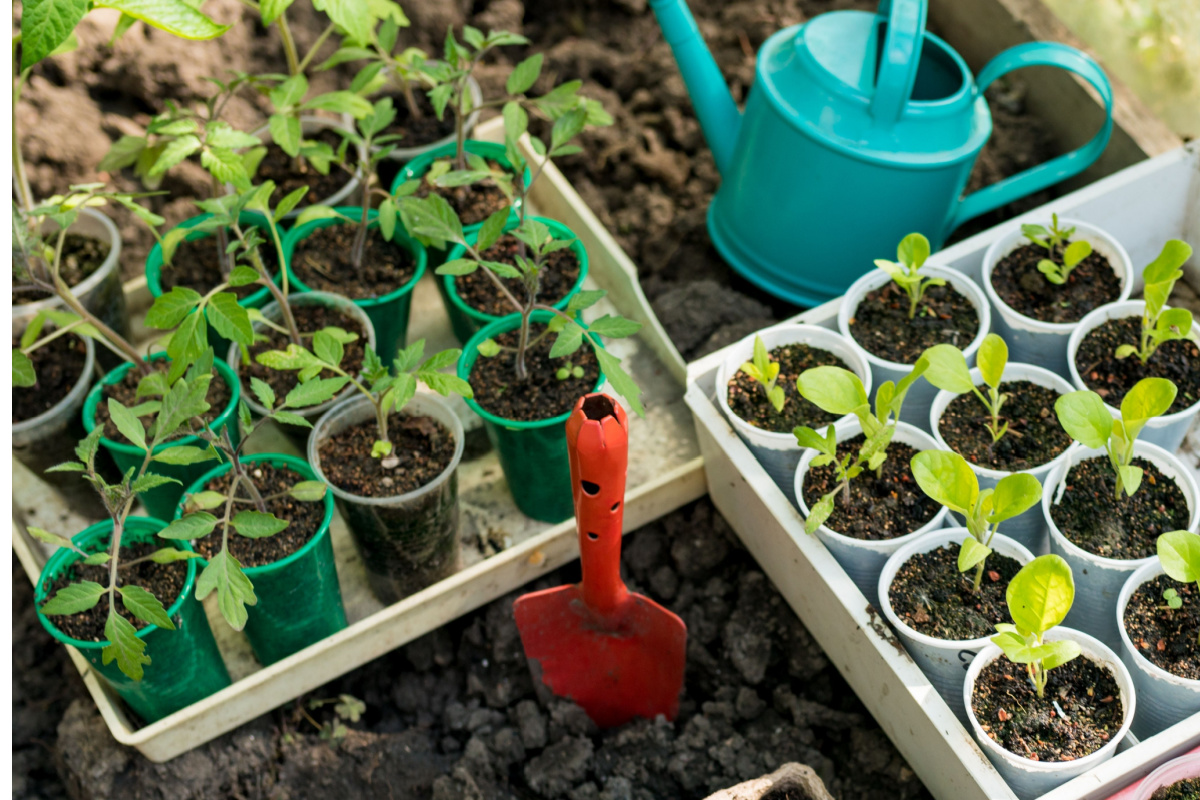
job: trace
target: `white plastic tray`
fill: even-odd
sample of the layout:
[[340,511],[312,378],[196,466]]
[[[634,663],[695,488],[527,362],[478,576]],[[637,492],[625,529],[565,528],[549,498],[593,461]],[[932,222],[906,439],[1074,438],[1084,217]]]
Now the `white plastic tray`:
[[[1016,798],[883,620],[817,538],[805,534],[802,518],[728,424],[715,403],[715,375],[724,351],[712,354],[689,365],[686,401],[694,415],[712,500],[918,775],[938,800],[1012,800]],[[1019,221],[1044,220],[1052,212],[1100,225],[1123,242],[1138,270],[1156,256],[1166,238],[1183,238],[1200,245],[1200,144],[1193,144],[1122,171],[1021,217]],[[1196,715],[1145,741],[1128,747],[1106,763],[1043,796],[1041,800],[1103,800],[1171,758],[1200,744],[1200,715]],[[978,279],[985,250],[998,233],[993,228],[936,254],[930,261],[956,268]],[[796,317],[796,321],[836,328],[837,299]],[[1195,441],[1191,436],[1184,446],[1184,460],[1194,469],[1197,463]],[[1200,258],[1195,257],[1186,269],[1193,280],[1200,275]]]
[[[463,555],[460,572],[391,606],[382,606],[367,587],[366,575],[344,522],[336,515],[332,528],[336,561],[350,627],[264,669],[254,659],[244,636],[229,629],[208,597],[205,608],[234,683],[223,691],[150,725],[139,728],[73,647],[68,649],[114,738],[157,762],[169,760],[446,623],[578,557],[574,519],[553,526],[528,519],[515,508],[494,451],[462,463],[459,469],[460,534]],[[632,437],[624,528],[631,531],[705,494],[705,485],[691,416],[682,399],[684,375],[657,355],[670,353],[670,345],[641,292],[634,267],[557,169],[550,165],[535,186],[530,208],[562,221],[581,238],[589,254],[589,286],[610,291],[597,313],[616,310],[647,325],[637,338],[613,342],[609,349],[621,356],[643,390],[648,417],[632,422],[639,435]],[[50,550],[27,535],[25,522],[70,536],[92,522],[74,514],[54,491],[13,459],[13,546],[31,581],[36,581]],[[457,346],[431,274],[416,287],[408,341],[424,337],[430,350]],[[131,314],[146,310],[151,300],[143,278],[126,284]],[[252,443],[254,451],[296,452],[281,434]],[[476,138],[501,139],[499,119],[476,128]],[[459,402],[467,429],[480,427],[481,421]],[[135,339],[145,342],[150,336],[135,321]]]

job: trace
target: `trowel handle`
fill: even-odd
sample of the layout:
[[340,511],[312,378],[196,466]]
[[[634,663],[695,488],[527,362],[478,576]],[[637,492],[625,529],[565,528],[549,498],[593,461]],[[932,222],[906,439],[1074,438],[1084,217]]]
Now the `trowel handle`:
[[628,420],[624,410],[615,400],[601,393],[592,393],[579,399],[565,425],[581,559],[582,579],[581,595],[588,607],[599,616],[606,617],[619,608],[627,592],[620,576],[620,558],[624,499],[628,464]]

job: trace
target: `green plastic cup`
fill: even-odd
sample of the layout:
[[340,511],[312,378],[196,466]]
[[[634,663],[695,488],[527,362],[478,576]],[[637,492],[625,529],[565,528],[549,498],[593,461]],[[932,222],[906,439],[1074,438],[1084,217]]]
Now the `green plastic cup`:
[[[402,226],[397,225],[392,243],[407,250],[417,261],[416,271],[409,281],[393,291],[378,298],[353,299],[353,303],[365,311],[374,327],[378,353],[386,366],[390,366],[398,349],[405,347],[413,290],[425,272],[427,260],[426,250],[421,244],[407,235]],[[283,242],[285,265],[293,293],[305,293],[313,290],[297,278],[291,266],[292,256],[298,242],[317,230],[346,223],[340,219],[328,218],[308,222],[289,231]],[[361,214],[361,207],[337,207],[336,212],[356,218]],[[378,227],[377,211],[369,210],[370,228]]]
[[[334,495],[327,490],[323,502],[324,518],[318,531],[302,548],[278,561],[261,566],[244,568],[244,572],[252,583],[258,603],[247,608],[248,618],[244,631],[259,662],[265,667],[345,628],[347,624],[335,562],[330,527],[334,511]],[[317,475],[302,458],[282,454],[260,453],[243,457],[242,462],[247,465],[266,463],[276,467],[286,467],[305,480],[318,480]],[[208,482],[228,472],[232,465],[227,463],[210,470],[187,488],[185,496],[203,490]],[[182,498],[173,518],[183,516]],[[197,559],[202,567],[207,565],[206,559]]]
[[[171,520],[185,487],[190,485],[211,468],[211,462],[186,465],[173,465],[152,461],[146,472],[175,478],[180,483],[169,483],[138,495],[151,516],[163,520]],[[240,384],[237,377],[224,361],[214,358],[214,368],[231,389],[231,401],[210,426],[218,434],[226,427],[235,446],[241,440],[235,413],[241,397]],[[89,393],[83,408],[84,429],[89,433],[97,427],[96,410],[102,398],[103,386],[117,384],[134,365],[127,362],[106,375]],[[112,457],[121,475],[131,468],[140,469],[146,451],[127,442],[117,442],[102,436],[101,444]],[[178,445],[205,446],[203,441],[194,436],[184,436],[162,443],[155,448],[155,453]],[[151,361],[168,358],[164,353],[155,353],[146,358]]]
[[[427,173],[435,161],[454,156],[458,148],[454,141],[428,151],[406,163],[394,179],[391,189],[393,193],[405,182],[422,176]],[[512,165],[506,154],[506,149],[503,144],[476,140],[466,140],[464,146],[466,151],[497,162],[506,169],[511,171]],[[427,248],[430,268],[436,268],[447,260],[447,250],[431,246]],[[476,234],[484,221],[462,226],[465,235]],[[519,204],[515,201],[509,217],[514,218]],[[530,179],[530,171],[526,168],[524,178],[527,185]]]
[[[174,632],[147,625],[136,636],[146,642],[146,654],[152,662],[145,666],[142,681],[134,681],[120,671],[115,661],[104,664],[101,651],[110,643],[76,640],[59,631],[52,619],[38,613],[42,626],[59,642],[74,647],[88,660],[92,667],[145,722],[152,723],[205,698],[230,685],[231,681],[210,628],[202,605],[195,597],[194,588],[197,572],[196,558],[186,561],[187,573],[182,591],[166,611],[176,626]],[[54,581],[83,556],[61,547],[51,557],[43,569],[35,589],[35,606],[40,609],[48,598]],[[168,524],[160,520],[143,517],[128,517],[122,539],[122,545],[152,541],[164,543],[155,536]],[[111,541],[113,522],[108,520],[91,525],[71,540],[86,553],[103,551]],[[177,549],[191,551],[188,543],[169,541]]]
[[[445,275],[437,277],[454,333],[460,342],[466,342],[481,328],[502,318],[479,311],[465,302],[456,290],[456,276]],[[575,239],[570,248],[580,262],[580,275],[565,297],[553,305],[555,309],[565,310],[571,298],[582,289],[588,270],[588,257],[583,244],[568,227],[555,220],[539,217],[530,217],[548,226],[555,240]],[[450,261],[464,256],[465,248],[457,244],[450,252],[446,260]],[[517,227],[518,221],[514,216],[505,226],[505,233]],[[473,246],[478,236],[478,229],[465,237]]]
[[[574,510],[565,427],[570,411],[548,419],[528,422],[510,420],[494,415],[483,409],[473,399],[467,399],[468,406],[483,419],[489,440],[496,450],[511,493],[518,507],[525,515],[537,520],[554,523],[570,518]],[[458,363],[458,376],[467,381],[478,354],[478,346],[485,340],[516,329],[520,326],[520,314],[514,314],[498,320],[482,328],[466,343]],[[541,323],[548,322],[553,315],[550,311],[533,311],[532,320]],[[593,391],[598,391],[606,380],[602,371]]]
[[[164,294],[161,278],[163,263],[161,245],[156,243],[148,254],[145,263],[145,274],[149,291],[155,299]],[[239,305],[248,309],[259,309],[271,299],[270,290],[264,286],[239,301]],[[212,325],[207,325],[208,344],[213,347],[217,358],[223,359],[230,348],[231,342],[216,332]],[[266,230],[268,226],[265,217],[255,212],[242,212],[239,216],[239,225],[250,226]],[[177,226],[181,228],[193,228],[213,216],[206,213],[186,220]],[[192,241],[213,236],[213,232],[197,231],[186,235],[185,240]],[[279,279],[278,274],[272,277],[277,283]],[[265,237],[271,239],[269,233]]]

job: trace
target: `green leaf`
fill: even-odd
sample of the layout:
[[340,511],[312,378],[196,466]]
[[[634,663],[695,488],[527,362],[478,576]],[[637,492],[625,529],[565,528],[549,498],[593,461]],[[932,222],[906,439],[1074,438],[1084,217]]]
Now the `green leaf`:
[[169,547],[164,547],[157,550],[150,556],[150,560],[156,563],[163,564],[192,559],[201,557],[200,553]]
[[237,343],[248,346],[253,343],[253,331],[246,309],[239,305],[236,295],[228,292],[221,292],[210,298],[206,311],[209,324],[222,336]]
[[228,282],[231,287],[238,287],[252,284],[258,281],[260,277],[257,271],[251,267],[243,265],[238,265],[230,273]]
[[291,5],[294,0],[261,0],[259,9],[263,26],[268,26],[275,22]]
[[339,365],[344,355],[344,347],[339,340],[322,329],[313,336],[313,351],[317,358],[326,363],[334,365]]
[[251,389],[257,399],[262,406],[268,409],[274,408],[276,396],[269,384],[256,377],[251,377]]
[[251,510],[238,511],[230,523],[237,531],[242,536],[255,539],[269,537],[285,529],[289,525],[288,521],[279,519],[268,513]]
[[148,327],[164,330],[176,327],[202,300],[202,296],[194,290],[180,286],[175,286],[171,291],[156,298],[145,318],[145,323]]
[[644,416],[645,412],[640,399],[641,390],[629,375],[622,368],[620,359],[602,348],[595,348],[594,350],[602,370],[613,389],[629,403],[631,407],[638,416]]
[[581,290],[572,296],[568,303],[566,310],[568,314],[572,314],[590,307],[606,296],[607,292],[604,290]]
[[200,139],[194,135],[188,134],[172,140],[166,144],[148,174],[152,177],[162,175],[167,171],[201,149],[202,145]]
[[145,429],[140,419],[121,403],[113,398],[109,398],[107,403],[110,416],[119,431],[130,443],[143,450],[147,450],[147,444],[145,438]]
[[133,615],[144,622],[168,630],[175,630],[175,627],[162,604],[152,593],[141,587],[132,585],[118,587],[118,591],[122,597],[122,604]]
[[179,480],[162,475],[151,473],[145,473],[137,478],[130,487],[135,494],[141,494],[171,483],[182,485]]
[[911,233],[904,237],[897,248],[897,257],[900,262],[911,267],[921,267],[930,255],[931,250],[929,240],[920,233]]
[[49,532],[37,527],[29,526],[26,531],[37,540],[59,547],[65,547],[69,549],[74,549],[74,545],[69,539]]
[[270,368],[280,370],[299,370],[309,367],[322,367],[321,362],[317,358],[302,347],[291,342],[285,351],[269,351],[259,354],[255,359],[261,364]]
[[[196,511],[173,521],[165,528],[157,534],[160,538],[176,540],[196,540],[208,535],[215,529],[218,521],[216,517],[206,511]],[[210,506],[204,503],[206,493],[198,493],[192,496],[193,501],[201,503],[201,507],[213,507],[226,501],[225,496],[212,492],[219,498],[219,502]]]
[[151,26],[188,40],[205,40],[215,38],[224,33],[231,26],[218,24],[194,7],[183,0],[93,0],[93,6],[103,8],[113,8],[132,18],[142,21]]
[[928,450],[917,453],[912,459],[910,465],[913,476],[922,490],[931,498],[940,504],[959,513],[970,514],[979,496],[978,479],[962,456],[954,452],[937,450]]
[[582,346],[584,332],[582,327],[574,322],[569,322],[558,335],[550,351],[550,358],[560,358],[575,352]]
[[232,150],[221,148],[206,148],[201,153],[201,165],[220,182],[231,184],[240,191],[244,191],[250,188],[250,177],[241,156]]
[[1041,500],[1042,488],[1038,479],[1027,473],[1015,473],[1006,476],[999,481],[992,496],[992,509],[986,520],[990,523],[997,523],[1016,517],[1034,506]]
[[305,502],[313,502],[323,500],[327,491],[327,485],[320,481],[301,481],[292,486],[288,494],[295,499]]
[[35,385],[37,381],[36,374],[31,359],[20,350],[14,349],[12,352],[12,381],[14,386],[23,387],[30,387]]
[[298,426],[311,429],[313,426],[311,422],[296,414],[285,411],[277,411],[272,414],[272,419],[279,423]]
[[1118,475],[1126,494],[1132,496],[1138,489],[1142,480],[1143,475],[1143,471],[1140,467],[1129,465],[1120,465],[1117,469]]
[[1062,428],[1075,440],[1087,447],[1095,449],[1102,448],[1106,445],[1113,428],[1113,417],[1098,394],[1090,391],[1077,391],[1060,396],[1055,404],[1055,410]]
[[[272,141],[276,144],[288,155],[294,158],[299,155],[302,138],[302,127],[299,118],[286,114],[272,114],[268,120],[268,128]],[[307,187],[303,187],[307,191]]]
[[93,608],[98,602],[101,596],[107,591],[106,587],[98,583],[90,581],[81,581],[66,586],[61,589],[48,601],[44,604],[40,610],[42,614],[47,616],[75,614]]
[[[286,407],[299,408],[314,406],[326,402],[336,396],[346,385],[350,379],[346,377],[339,376],[332,378],[313,378],[294,387],[288,394],[285,401]],[[278,414],[274,415],[278,419]]]
[[1157,539],[1157,552],[1164,571],[1170,578],[1183,583],[1192,583],[1200,581],[1200,535],[1183,530],[1178,530],[1163,534]]
[[1130,440],[1134,439],[1147,421],[1168,411],[1175,399],[1178,390],[1173,382],[1164,378],[1144,378],[1134,385],[1126,394],[1121,403],[1121,417]]
[[[219,492],[209,490],[195,493],[187,496],[185,508],[189,513],[198,510],[202,510],[215,508],[225,503],[227,499],[225,495]],[[171,538],[191,538],[185,536]]]
[[[995,334],[988,334],[980,346],[976,357],[977,363],[985,383],[992,388],[999,388],[1008,358],[1008,347],[1002,338]],[[927,370],[926,379],[932,381]]]
[[89,565],[100,565],[108,563],[111,559],[111,556],[107,553],[95,553],[84,559],[83,563]]
[[811,508],[808,516],[805,521],[805,529],[808,534],[815,534],[833,512],[834,508],[834,501],[835,493],[829,493],[824,496]]
[[227,550],[222,550],[211,559],[197,580],[196,597],[201,601],[216,589],[218,597],[218,607],[226,621],[236,630],[243,630],[248,617],[245,605],[256,605],[257,600],[252,583],[242,570],[240,563]]
[[488,338],[478,344],[477,350],[480,356],[487,358],[495,357],[500,351],[500,346],[494,339]]
[[1068,662],[1079,656],[1082,652],[1079,644],[1072,640],[1057,640],[1059,641],[1044,642],[1041,646],[1034,648],[1034,656],[1042,661],[1042,665],[1045,670],[1051,670]]
[[421,380],[431,389],[443,396],[448,396],[452,394],[457,394],[467,398],[473,398],[473,391],[468,382],[452,374],[443,373],[432,371],[423,370],[418,373]]
[[974,384],[970,376],[970,372],[962,351],[952,345],[942,344],[928,348],[922,355],[929,363],[923,377],[937,388],[957,394],[965,394],[974,390]]
[[151,659],[145,655],[146,642],[138,637],[134,625],[111,608],[105,627],[105,637],[111,643],[102,649],[102,662],[106,665],[116,660],[121,672],[137,682],[143,678],[143,666],[151,663]]
[[592,333],[611,338],[624,338],[638,333],[642,327],[642,323],[617,316],[606,315],[595,320],[588,325],[588,330]]
[[306,225],[310,222],[328,219],[335,219],[348,222],[353,222],[354,220],[330,207],[323,205],[311,205],[306,207],[298,216],[295,221],[294,227],[301,227]]
[[50,54],[70,38],[75,28],[88,10],[88,3],[84,0],[25,0],[20,30],[21,36],[21,72],[29,68]]
[[984,562],[993,553],[992,549],[978,541],[974,536],[969,535],[964,538],[958,555],[957,566],[959,572],[966,572]]
[[134,165],[147,145],[147,138],[139,136],[123,135],[110,147],[108,152],[97,166],[97,170],[103,172],[114,172]]
[[413,235],[423,237],[438,243],[452,242],[460,244],[463,240],[462,225],[457,214],[445,199],[435,193],[425,198],[405,197],[399,201],[402,219],[407,230]]
[[797,381],[797,387],[801,395],[828,413],[840,416],[851,413],[868,403],[866,392],[861,380],[856,374],[838,367],[819,367],[803,371]]
[[481,254],[489,249],[501,236],[510,215],[510,208],[505,206],[490,215],[482,224],[477,235],[476,248]]
[[437,275],[443,275],[460,276],[474,273],[478,268],[479,264],[471,259],[461,258],[448,261],[439,266],[435,271]]
[[508,94],[513,95],[523,94],[533,86],[541,72],[544,54],[538,53],[518,63],[508,77],[506,84],[506,90]]
[[1135,346],[1126,344],[1126,345],[1119,345],[1115,352],[1115,357],[1118,359],[1124,359],[1129,357],[1138,353],[1138,348]]
[[218,120],[208,123],[206,127],[205,142],[209,147],[230,150],[259,146],[263,143],[255,136],[235,129],[226,122]]
[[278,223],[300,203],[305,197],[310,189],[306,186],[302,186],[284,197],[277,206],[273,216],[273,221]]
[[340,90],[325,93],[317,96],[303,104],[302,108],[309,110],[322,110],[340,114],[348,114],[357,119],[362,118],[372,113],[373,107],[369,101],[351,91]]
[[219,458],[217,452],[210,448],[202,448],[184,445],[171,447],[155,453],[152,457],[153,461],[176,465],[189,465]]
[[1006,596],[1012,618],[1020,630],[1042,634],[1061,623],[1073,604],[1075,589],[1071,568],[1060,556],[1048,554],[1035,559],[1021,569],[1009,583]]
[[811,428],[804,426],[798,426],[793,429],[793,434],[797,440],[798,445],[803,448],[809,448],[817,450],[818,452],[830,455],[834,454],[836,450],[830,448],[827,438]]
[[1192,248],[1187,242],[1172,238],[1165,243],[1159,255],[1148,265],[1143,270],[1144,281],[1149,284],[1173,282],[1181,277],[1180,270],[1191,256]]

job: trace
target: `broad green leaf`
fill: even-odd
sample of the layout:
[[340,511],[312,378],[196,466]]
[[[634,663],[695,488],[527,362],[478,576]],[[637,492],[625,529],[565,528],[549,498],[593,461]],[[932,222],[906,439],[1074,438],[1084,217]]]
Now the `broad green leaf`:
[[12,381],[14,386],[27,388],[35,385],[37,381],[36,374],[31,359],[20,350],[14,349],[12,353]]
[[323,365],[314,356],[306,350],[298,345],[291,343],[285,351],[269,351],[259,354],[255,359],[260,363],[272,369],[287,370],[298,370],[314,366],[319,368]]
[[298,426],[311,429],[313,426],[311,422],[300,416],[286,411],[278,411],[272,414],[272,419],[280,423]]
[[[225,503],[227,498],[224,494],[215,491],[207,490],[188,495],[185,507],[188,513],[198,510],[205,510],[215,508]],[[186,536],[176,538],[190,538]]]
[[313,351],[317,358],[328,364],[339,365],[344,355],[344,347],[339,340],[322,329],[315,333],[313,339]]
[[114,172],[134,165],[148,144],[146,137],[127,135],[122,135],[110,148],[108,152],[97,166],[97,171],[108,172]]
[[1137,490],[1141,483],[1143,475],[1143,471],[1140,467],[1129,465],[1119,465],[1118,472],[1122,486],[1127,495],[1132,496]]
[[137,682],[143,678],[143,666],[151,663],[151,659],[145,655],[146,641],[137,637],[137,632],[133,625],[111,608],[105,627],[105,635],[110,644],[102,649],[102,660],[105,665],[116,661],[121,672]]
[[40,610],[42,614],[47,616],[75,614],[93,608],[98,602],[100,598],[107,590],[105,586],[92,581],[82,581],[65,586],[61,589],[48,601],[44,604]]
[[172,140],[166,144],[148,173],[152,177],[162,175],[167,171],[201,149],[202,145],[200,139],[191,133]]
[[1157,552],[1164,571],[1174,580],[1185,583],[1200,582],[1200,535],[1182,530],[1162,534],[1157,541]]
[[350,379],[346,377],[339,376],[331,378],[313,378],[294,387],[287,395],[285,405],[290,408],[302,408],[321,404],[335,397],[346,385]]
[[268,513],[251,510],[238,511],[231,521],[231,525],[236,529],[239,534],[248,538],[263,538],[271,536],[285,529],[289,523],[285,520],[281,520]]
[[189,465],[219,458],[218,452],[210,448],[203,448],[181,445],[167,448],[153,455],[151,460],[174,465]]
[[235,129],[226,122],[219,120],[207,123],[205,140],[208,147],[233,150],[258,146],[262,144],[258,137]]
[[108,563],[111,560],[111,556],[107,553],[96,553],[89,556],[83,560],[83,563],[87,565],[99,565]]
[[1192,248],[1188,243],[1177,239],[1171,239],[1166,242],[1159,254],[1143,271],[1143,278],[1147,284],[1163,283],[1176,280],[1181,276],[1177,274],[1190,257],[1192,253]]
[[311,205],[306,207],[298,216],[295,221],[295,227],[300,227],[306,225],[310,222],[328,219],[336,219],[349,222],[354,222],[349,217],[328,206],[322,205]]
[[1039,557],[1023,567],[1009,583],[1006,596],[1012,618],[1020,630],[1043,634],[1062,622],[1073,604],[1075,589],[1071,568],[1062,558],[1054,554],[1047,554]]
[[461,258],[448,261],[439,266],[435,271],[437,275],[441,275],[460,276],[474,273],[478,268],[479,264],[471,259]]
[[798,378],[797,387],[801,395],[828,413],[840,416],[851,413],[868,403],[865,389],[859,377],[850,371],[837,367],[824,366],[806,370]]
[[1061,396],[1056,400],[1055,409],[1060,425],[1073,439],[1090,448],[1104,448],[1113,429],[1113,418],[1103,401],[1096,393],[1089,391],[1075,391]]
[[[206,511],[196,511],[173,521],[165,528],[157,534],[160,538],[178,540],[194,540],[209,535],[215,528],[218,521],[216,517]],[[199,493],[192,496],[193,500],[199,500],[204,493]],[[225,496],[220,496],[217,504],[226,502]],[[200,507],[215,507],[215,505],[203,505]]]
[[278,204],[273,216],[273,220],[277,223],[281,221],[288,213],[292,212],[308,193],[309,189],[307,186],[301,186],[284,197]]
[[256,377],[251,377],[251,389],[257,399],[262,406],[268,409],[274,408],[276,396],[269,384]]
[[[992,388],[999,388],[1008,358],[1008,348],[1002,337],[995,334],[988,334],[983,341],[976,356],[977,363],[985,383]],[[932,381],[927,370],[926,378]]]
[[1071,640],[1057,640],[1059,641],[1046,642],[1034,649],[1035,656],[1042,661],[1043,669],[1052,670],[1078,657],[1082,652],[1079,644]]
[[231,26],[218,24],[194,7],[183,0],[93,0],[94,7],[112,8],[154,27],[188,40],[205,40],[215,38],[224,33]]
[[107,404],[110,417],[120,432],[130,443],[143,450],[148,449],[145,437],[145,428],[140,420],[135,414],[114,398],[109,398]]
[[1164,378],[1144,378],[1132,387],[1126,394],[1121,403],[1121,417],[1130,438],[1136,438],[1137,433],[1146,421],[1166,413],[1174,401],[1177,393],[1177,388],[1173,382]]
[[1034,506],[1041,500],[1042,488],[1040,482],[1029,473],[1015,473],[1006,476],[997,483],[992,498],[992,510],[988,518],[988,523],[997,523],[1016,517]]
[[638,333],[642,327],[642,323],[620,317],[605,315],[595,320],[588,325],[588,330],[593,333],[610,338],[624,338]]
[[421,370],[418,374],[422,381],[431,389],[444,396],[448,396],[452,394],[457,394],[469,399],[474,397],[473,392],[468,382],[452,374]]
[[499,240],[508,221],[511,211],[509,207],[505,206],[490,215],[482,224],[477,235],[476,248],[480,253],[484,252]]
[[21,72],[29,68],[53,52],[70,38],[75,28],[88,10],[87,0],[25,0],[20,28],[21,38]]
[[201,153],[201,165],[220,182],[231,184],[240,191],[244,191],[250,188],[250,176],[241,156],[232,150],[223,148],[205,148]]
[[401,216],[406,228],[410,233],[439,243],[450,242],[459,243],[463,241],[462,227],[458,215],[444,198],[434,193],[425,198],[405,197],[399,201]]
[[234,342],[247,346],[253,344],[253,331],[246,309],[239,305],[236,295],[229,292],[222,292],[211,297],[206,308],[208,322],[220,335]]
[[307,110],[322,110],[340,114],[348,114],[357,119],[361,118],[372,113],[373,108],[370,102],[351,91],[340,90],[321,94],[304,103],[302,107]]
[[568,314],[572,314],[577,311],[583,310],[592,306],[607,295],[606,290],[581,290],[569,300],[566,310]]
[[486,358],[492,358],[500,352],[500,345],[493,339],[489,338],[480,343],[477,348],[479,355]]
[[582,346],[584,329],[576,322],[570,322],[564,327],[555,340],[550,352],[550,358],[560,358],[574,353]]
[[261,0],[259,8],[263,26],[268,26],[275,22],[290,6],[294,0]]
[[228,282],[231,287],[238,287],[252,284],[258,281],[260,277],[258,273],[254,268],[243,265],[238,265],[229,274]]
[[541,72],[544,54],[538,53],[518,63],[508,77],[506,84],[506,90],[508,94],[513,95],[523,94],[533,86]]
[[965,572],[977,566],[988,558],[993,551],[970,535],[965,537],[960,549],[957,562],[957,567],[960,572]]
[[176,327],[202,300],[202,295],[189,288],[176,285],[171,291],[159,296],[146,314],[145,323],[148,327],[165,330]]
[[210,560],[197,581],[196,598],[201,601],[216,589],[218,597],[218,607],[226,621],[236,630],[243,630],[248,617],[245,605],[255,605],[257,600],[252,583],[242,570],[240,562],[225,550],[221,550]]
[[925,450],[914,455],[910,465],[912,473],[921,489],[931,498],[940,504],[959,513],[970,514],[979,496],[978,479],[962,456],[954,452],[937,450]]
[[118,591],[122,597],[122,604],[129,612],[139,619],[149,624],[168,630],[175,630],[175,627],[162,604],[152,593],[141,587],[132,585],[118,587]]
[[904,237],[898,246],[897,255],[899,261],[909,266],[918,267],[922,266],[930,254],[931,248],[928,239],[920,233],[911,233]]
[[820,528],[833,512],[834,508],[834,492],[824,496],[811,508],[808,516],[805,521],[805,529],[808,534],[814,534]]
[[964,356],[961,350],[949,344],[941,344],[926,349],[922,357],[928,361],[928,366],[924,374],[925,379],[937,388],[957,394],[964,394],[974,391],[974,385]]
[[326,484],[320,481],[301,481],[292,486],[289,492],[290,496],[298,500],[306,502],[313,502],[321,500],[325,497],[327,490]]

